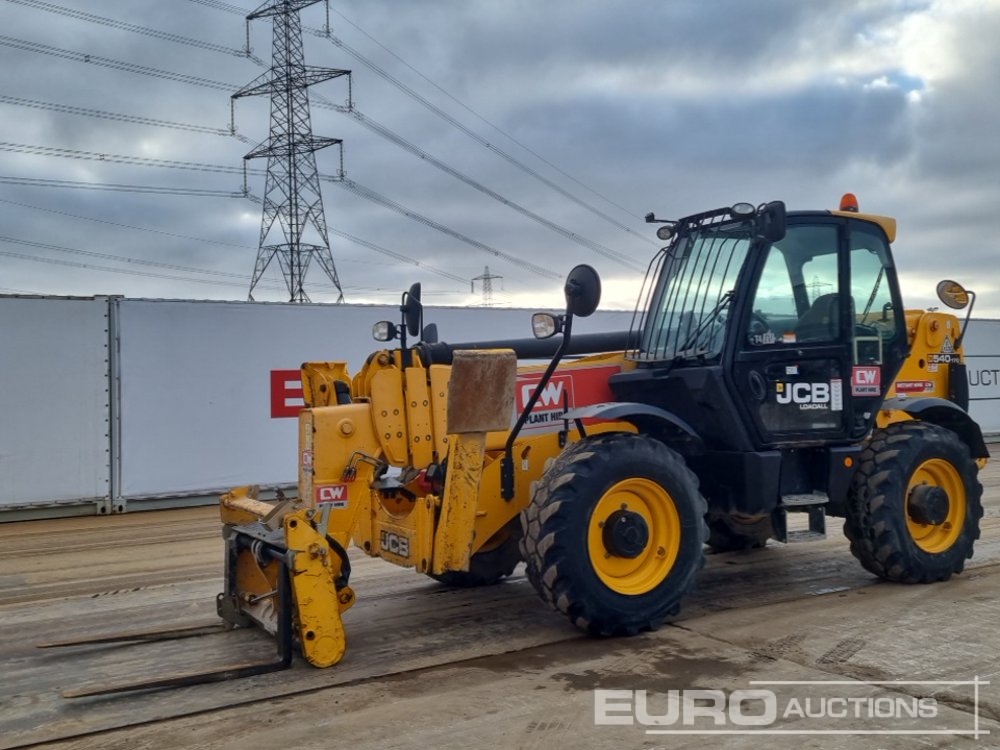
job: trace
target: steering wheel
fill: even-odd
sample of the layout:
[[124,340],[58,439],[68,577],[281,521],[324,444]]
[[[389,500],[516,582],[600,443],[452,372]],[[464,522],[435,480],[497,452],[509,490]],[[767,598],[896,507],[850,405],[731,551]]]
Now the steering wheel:
[[771,329],[771,325],[764,316],[757,312],[752,312],[750,315],[750,334],[771,333],[775,333]]
[[[764,316],[756,312],[750,312],[750,325],[747,331],[747,340],[752,344],[757,344],[774,343],[775,339],[774,332]],[[768,341],[768,334],[770,334],[770,341]]]

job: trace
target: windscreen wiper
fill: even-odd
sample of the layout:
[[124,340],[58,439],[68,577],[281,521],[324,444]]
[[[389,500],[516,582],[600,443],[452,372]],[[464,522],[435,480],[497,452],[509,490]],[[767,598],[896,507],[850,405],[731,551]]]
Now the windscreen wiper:
[[677,350],[673,361],[676,362],[698,355],[698,352],[690,353],[688,350],[695,345],[701,335],[709,325],[715,321],[731,302],[734,296],[734,291],[730,290],[723,295],[714,307],[689,336],[681,347]]

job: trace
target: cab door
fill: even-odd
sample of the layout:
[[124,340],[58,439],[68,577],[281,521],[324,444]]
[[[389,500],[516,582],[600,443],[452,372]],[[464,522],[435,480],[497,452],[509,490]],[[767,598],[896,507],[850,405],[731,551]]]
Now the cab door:
[[818,217],[810,222],[789,222],[784,239],[761,249],[746,295],[735,339],[733,378],[742,405],[762,445],[776,445],[814,440],[829,442],[848,438],[852,427],[850,388],[852,345],[848,321],[853,312],[845,301],[850,299],[845,223]]
[[757,434],[760,444],[770,446],[808,441],[831,442],[854,440],[866,434],[905,354],[905,321],[889,246],[884,232],[873,222],[830,216],[790,217],[785,238],[761,249],[745,289],[734,342],[732,379],[745,415]]

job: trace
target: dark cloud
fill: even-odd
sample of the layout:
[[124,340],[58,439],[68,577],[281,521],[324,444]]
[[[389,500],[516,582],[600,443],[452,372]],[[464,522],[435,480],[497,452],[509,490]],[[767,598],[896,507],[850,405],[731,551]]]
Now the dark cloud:
[[[899,262],[908,299],[929,304],[935,277],[964,275],[1000,287],[986,275],[997,194],[999,69],[993,41],[1000,32],[1000,11],[971,1],[852,0],[833,4],[797,0],[690,2],[534,2],[345,0],[331,3],[333,30],[344,42],[524,164],[637,233],[650,236],[640,217],[648,209],[672,216],[741,200],[785,199],[793,208],[831,207],[846,189],[860,194],[864,208],[900,218]],[[246,200],[49,189],[0,185],[2,235],[81,250],[236,275],[205,277],[228,285],[109,273],[0,256],[0,288],[53,293],[242,298],[253,263],[261,209]],[[314,106],[314,132],[343,139],[348,177],[483,243],[561,273],[580,261],[592,262],[609,281],[614,303],[627,308],[641,276],[505,207],[389,143],[347,116]],[[333,250],[349,300],[385,301],[416,279],[447,304],[466,301],[468,287],[427,270],[430,265],[469,279],[489,268],[504,277],[502,299],[528,305],[558,303],[558,285],[325,182],[323,192],[330,226],[407,255],[426,267],[403,264],[334,235]],[[304,43],[310,64],[354,69],[354,99],[362,113],[508,199],[643,265],[656,247],[553,191],[439,119],[332,43],[307,33]],[[224,129],[229,125],[231,93],[0,45],[1,95]],[[268,101],[242,98],[236,105],[236,126],[251,144],[227,136],[86,117],[0,102],[5,142],[239,167],[244,154],[267,135]],[[234,90],[261,74],[262,68],[234,54],[182,45],[3,1],[4,36],[224,83]],[[0,175],[239,191],[243,176],[65,159],[0,151]],[[238,49],[245,42],[242,18],[193,2],[52,0],[70,8]],[[0,251],[182,277],[192,273],[0,242]],[[487,125],[360,32],[346,18],[522,143],[587,186],[577,184]],[[270,24],[256,21],[250,31],[255,55],[270,58]],[[345,101],[344,81],[331,81],[312,90],[329,102]],[[317,155],[322,173],[335,174],[340,156],[331,148]],[[302,13],[306,27],[322,27],[325,15],[321,4]],[[65,216],[53,210],[157,231],[143,231]],[[280,299],[276,273],[262,298]],[[250,188],[261,195],[264,178],[250,175]],[[1000,312],[984,293],[979,310]],[[249,12],[257,2],[233,0]]]

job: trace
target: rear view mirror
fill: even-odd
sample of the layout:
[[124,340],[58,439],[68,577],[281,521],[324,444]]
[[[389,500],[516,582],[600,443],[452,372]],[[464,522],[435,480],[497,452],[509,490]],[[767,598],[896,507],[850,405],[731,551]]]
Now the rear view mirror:
[[421,340],[425,343],[429,344],[438,343],[439,339],[438,328],[436,323],[431,323],[424,326],[421,336]]
[[590,265],[581,264],[572,269],[567,278],[565,287],[566,307],[567,315],[579,317],[587,317],[595,311],[599,303],[601,294],[601,282],[597,273]]
[[777,242],[784,238],[786,231],[786,211],[785,204],[780,201],[774,201],[765,205],[759,212],[757,218],[757,233],[765,240],[770,243]]
[[950,308],[958,310],[964,309],[969,303],[970,299],[970,293],[960,284],[951,280],[943,280],[938,283],[936,290],[938,297],[944,304]]
[[421,285],[419,282],[413,284],[404,296],[404,302],[402,308],[408,334],[414,337],[418,336],[421,332],[422,307],[421,300]]

